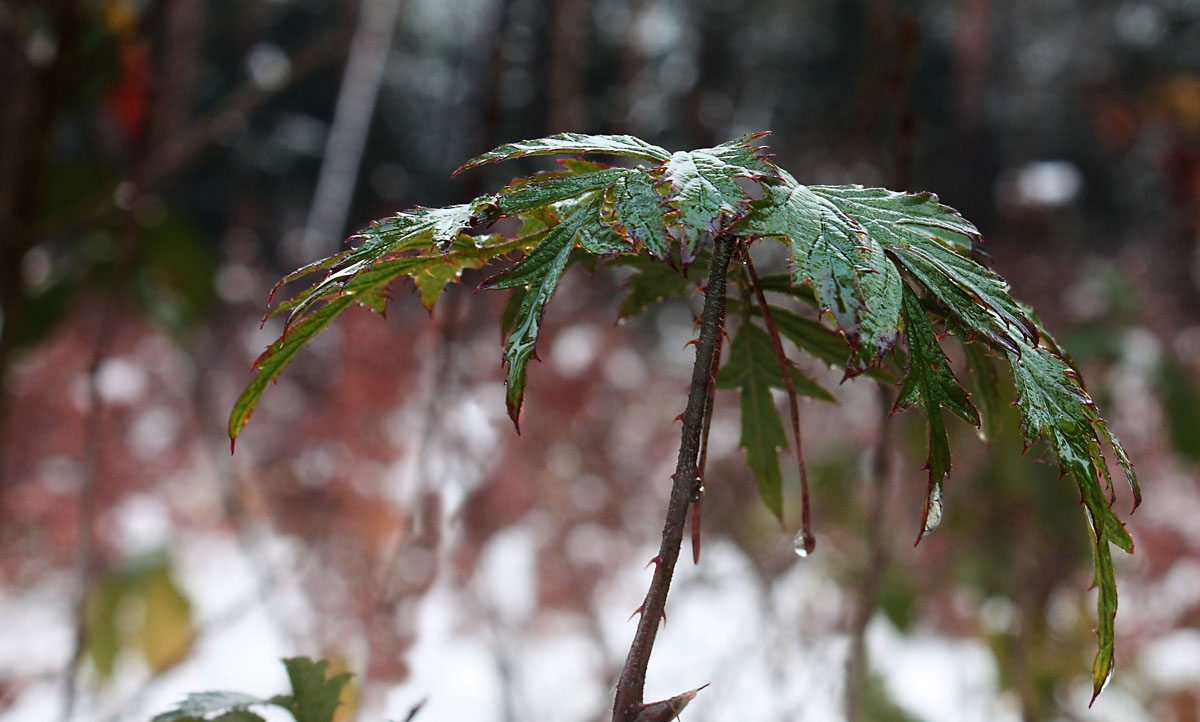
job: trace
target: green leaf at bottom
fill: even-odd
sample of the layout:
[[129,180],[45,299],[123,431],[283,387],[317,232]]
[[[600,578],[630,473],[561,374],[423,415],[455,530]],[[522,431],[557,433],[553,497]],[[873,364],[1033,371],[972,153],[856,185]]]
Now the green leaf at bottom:
[[745,450],[747,463],[755,476],[760,496],[767,507],[778,517],[782,517],[781,475],[778,450],[787,446],[787,438],[771,393],[771,385],[782,386],[782,375],[768,333],[751,323],[742,323],[732,341],[729,360],[721,370],[718,379],[718,389],[738,389],[740,394],[741,416],[741,435],[739,446]]

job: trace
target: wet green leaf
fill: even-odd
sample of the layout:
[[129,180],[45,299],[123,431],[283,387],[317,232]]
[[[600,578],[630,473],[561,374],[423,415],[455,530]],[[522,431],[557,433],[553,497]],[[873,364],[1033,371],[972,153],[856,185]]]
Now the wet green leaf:
[[484,285],[493,288],[525,288],[526,292],[513,319],[512,328],[505,346],[504,361],[507,368],[506,401],[510,417],[519,428],[526,378],[526,366],[535,353],[535,348],[546,306],[550,300],[566,267],[577,236],[586,225],[599,223],[601,197],[597,197],[589,203],[580,204],[546,235],[544,239],[513,268],[486,281]]
[[497,195],[495,203],[500,215],[506,216],[519,214],[548,206],[561,201],[576,198],[588,192],[611,187],[634,171],[623,169],[603,169],[592,172],[563,174],[550,174],[523,179],[516,181]]
[[1106,683],[1113,667],[1114,631],[1117,597],[1110,542],[1127,552],[1133,552],[1133,541],[1113,512],[1100,479],[1108,480],[1109,474],[1101,445],[1101,438],[1111,444],[1125,471],[1136,501],[1140,498],[1136,477],[1123,449],[1109,432],[1073,368],[1046,345],[1054,342],[1044,333],[1044,342],[1035,346],[1021,340],[1019,353],[1009,353],[1023,419],[1022,426],[1028,446],[1041,437],[1046,438],[1060,467],[1075,479],[1092,533],[1098,617],[1097,635],[1099,647],[1093,666],[1094,699]]
[[[848,362],[852,351],[844,336],[814,319],[807,318],[785,308],[775,306],[770,309],[772,317],[781,336],[791,341],[803,351],[833,367],[844,368]],[[750,309],[751,314],[761,318],[761,309],[755,306]]]
[[655,181],[647,171],[636,169],[620,179],[616,186],[613,202],[617,221],[631,240],[647,250],[659,260],[669,260],[671,253],[671,247],[665,215],[667,211],[665,199],[655,187]]
[[741,435],[739,446],[745,450],[747,464],[755,476],[760,496],[767,507],[778,517],[782,517],[781,473],[778,450],[787,447],[787,438],[771,392],[771,386],[783,387],[783,379],[773,345],[767,332],[751,323],[743,323],[732,340],[728,362],[720,370],[717,387],[721,389],[735,389],[739,391],[741,410]]
[[971,424],[979,427],[980,419],[978,413],[954,375],[938,341],[937,335],[915,293],[905,285],[904,290],[902,316],[909,364],[893,409],[901,410],[919,403],[926,409],[929,451],[926,464],[929,474],[928,490],[918,539],[941,519],[941,486],[950,469],[950,448],[940,408],[945,407]]

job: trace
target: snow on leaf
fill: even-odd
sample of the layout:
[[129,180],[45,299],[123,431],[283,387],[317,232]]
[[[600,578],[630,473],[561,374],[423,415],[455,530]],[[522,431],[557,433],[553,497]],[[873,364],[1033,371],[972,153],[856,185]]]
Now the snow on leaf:
[[937,335],[915,293],[905,285],[903,296],[902,318],[909,365],[893,410],[901,410],[919,403],[926,409],[929,449],[926,466],[929,476],[926,499],[918,542],[930,526],[928,522],[935,503],[940,503],[941,486],[950,469],[950,449],[941,409],[945,407],[978,428],[981,418],[953,373],[938,341]]
[[684,266],[689,265],[705,241],[724,229],[747,212],[750,195],[736,180],[741,179],[763,180],[777,178],[779,172],[764,158],[762,149],[750,143],[762,135],[749,135],[713,148],[675,152],[664,165],[662,184],[667,187],[667,199],[671,209],[667,214],[668,226],[679,227],[681,234],[681,260]]
[[782,182],[767,185],[767,196],[753,204],[753,211],[736,226],[736,233],[751,236],[770,236],[779,238],[791,247],[792,281],[794,285],[811,284],[819,305],[830,312],[855,351],[847,370],[854,373],[861,372],[894,346],[898,326],[902,283],[898,272],[878,242],[866,233],[857,221],[828,200],[797,182],[788,173],[781,173]]
[[644,159],[656,163],[666,161],[671,155],[664,149],[629,135],[590,135],[574,133],[563,133],[549,137],[503,145],[471,160],[455,171],[453,175],[485,165],[534,155],[599,153]]
[[530,358],[534,357],[535,347],[546,306],[550,300],[566,267],[577,237],[588,225],[600,224],[599,213],[603,198],[598,196],[590,202],[578,204],[514,267],[486,281],[483,286],[493,288],[522,288],[526,289],[512,322],[512,327],[504,350],[504,362],[507,368],[507,386],[506,401],[510,417],[518,428],[526,381],[526,367]]
[[265,705],[270,704],[269,700],[238,692],[220,691],[190,693],[186,699],[173,709],[155,716],[151,722],[181,722],[194,719],[203,719],[208,715],[219,712],[227,712],[241,710],[248,706]]
[[1015,350],[1016,338],[1021,336],[1034,343],[1037,339],[1038,329],[1009,294],[1009,286],[1001,277],[968,257],[980,238],[977,229],[952,209],[939,203],[936,196],[928,193],[910,194],[855,186],[811,186],[812,192],[829,201],[854,220],[881,246],[892,254],[904,269],[910,273],[971,330],[983,334],[990,340],[1009,350]]
[[460,234],[470,226],[475,218],[484,208],[492,202],[491,197],[483,197],[470,204],[455,205],[445,209],[434,209],[429,212],[433,227],[432,234],[434,246],[444,252],[459,238]]

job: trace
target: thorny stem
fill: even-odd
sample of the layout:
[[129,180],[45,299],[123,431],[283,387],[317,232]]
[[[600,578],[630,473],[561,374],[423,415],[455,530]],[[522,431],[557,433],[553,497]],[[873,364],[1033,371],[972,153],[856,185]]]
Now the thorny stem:
[[802,518],[801,531],[803,547],[806,554],[811,554],[815,548],[815,538],[811,530],[811,515],[808,478],[802,450],[798,400],[791,365],[784,352],[779,334],[750,256],[748,248],[743,247],[742,257],[760,308],[766,328],[771,339],[779,362],[790,406],[790,414],[793,433],[793,443],[798,464],[801,493]]
[[725,304],[726,274],[736,238],[728,233],[716,237],[711,269],[705,292],[705,300],[687,404],[683,415],[680,448],[654,575],[642,606],[638,627],[617,686],[612,722],[631,722],[642,702],[648,662],[663,613],[674,569],[678,558],[687,521],[688,510],[696,491],[695,477],[704,417],[709,391],[713,361],[722,332],[721,324]]

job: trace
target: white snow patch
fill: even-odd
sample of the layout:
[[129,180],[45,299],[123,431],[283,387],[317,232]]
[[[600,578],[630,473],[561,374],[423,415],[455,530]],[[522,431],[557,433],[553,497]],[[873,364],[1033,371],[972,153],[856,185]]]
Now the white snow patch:
[[148,375],[144,366],[122,357],[113,357],[103,361],[96,372],[95,380],[97,393],[103,401],[116,404],[133,404],[145,393],[148,382]]
[[1138,665],[1144,673],[1152,679],[1157,687],[1168,689],[1200,689],[1200,630],[1190,629],[1180,629],[1168,633],[1145,646],[1138,657]]
[[868,625],[867,640],[874,671],[881,677],[889,694],[896,703],[912,714],[930,722],[1008,722],[1019,722],[1021,716],[1000,701],[997,686],[998,675],[994,655],[981,641],[973,639],[954,640],[919,632],[904,636],[881,614],[876,614]]
[[481,551],[475,581],[480,590],[480,595],[497,614],[502,621],[512,625],[528,619],[536,611],[538,595],[537,564],[538,541],[535,532],[525,524],[508,528],[494,536]]

